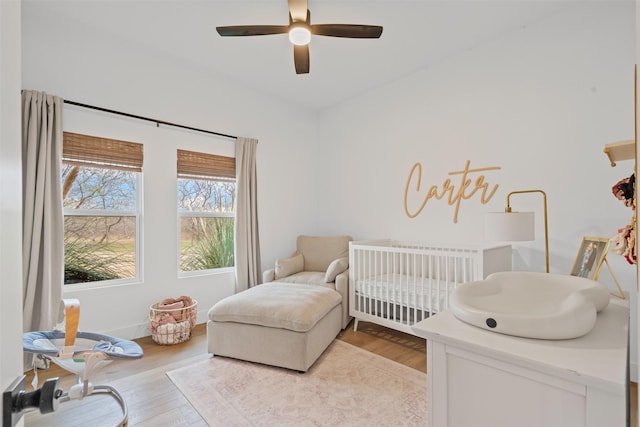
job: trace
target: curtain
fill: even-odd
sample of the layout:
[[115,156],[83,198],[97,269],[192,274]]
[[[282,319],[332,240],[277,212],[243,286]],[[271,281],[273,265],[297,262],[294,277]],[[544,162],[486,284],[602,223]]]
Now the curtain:
[[60,315],[62,296],[64,261],[64,240],[60,166],[63,136],[62,123],[62,98],[35,91],[22,91],[22,153],[23,219],[23,331],[50,330],[61,320]]
[[239,137],[236,142],[236,192],[235,251],[236,279],[236,293],[259,284],[261,275],[261,267],[258,222],[257,199],[257,188],[256,155],[258,141],[255,139]]

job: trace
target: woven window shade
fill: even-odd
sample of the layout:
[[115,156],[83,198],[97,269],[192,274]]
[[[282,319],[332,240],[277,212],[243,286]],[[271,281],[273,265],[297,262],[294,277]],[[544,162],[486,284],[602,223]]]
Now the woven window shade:
[[212,179],[222,179],[227,180],[236,178],[235,165],[235,158],[211,154],[195,152],[183,150],[177,150],[177,173],[178,177],[185,178],[202,177]]
[[98,167],[119,170],[141,172],[143,164],[143,144],[86,135],[68,132],[64,132],[63,141],[63,161],[66,163],[81,166]]

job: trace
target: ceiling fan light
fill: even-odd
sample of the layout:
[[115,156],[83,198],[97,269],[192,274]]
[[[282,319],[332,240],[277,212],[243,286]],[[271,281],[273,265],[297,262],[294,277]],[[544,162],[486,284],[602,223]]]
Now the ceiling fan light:
[[309,44],[311,37],[311,33],[309,29],[305,27],[301,26],[297,26],[290,29],[289,34],[289,39],[292,44],[301,46]]

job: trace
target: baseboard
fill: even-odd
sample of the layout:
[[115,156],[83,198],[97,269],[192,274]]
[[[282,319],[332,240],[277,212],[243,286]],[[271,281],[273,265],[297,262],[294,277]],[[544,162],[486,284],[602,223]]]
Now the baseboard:
[[630,379],[633,383],[634,382],[638,383],[638,364],[636,363],[630,363]]

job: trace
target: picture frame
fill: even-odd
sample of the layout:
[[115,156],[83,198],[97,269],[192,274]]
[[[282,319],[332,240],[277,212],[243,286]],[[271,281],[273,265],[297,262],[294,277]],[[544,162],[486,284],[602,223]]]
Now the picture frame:
[[593,280],[597,280],[608,252],[610,242],[610,238],[606,238],[589,236],[584,236],[580,245],[570,274],[574,276],[584,277]]

